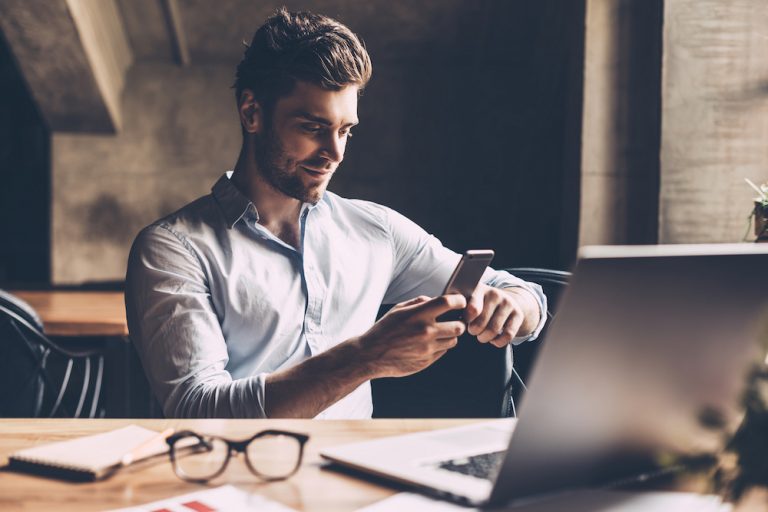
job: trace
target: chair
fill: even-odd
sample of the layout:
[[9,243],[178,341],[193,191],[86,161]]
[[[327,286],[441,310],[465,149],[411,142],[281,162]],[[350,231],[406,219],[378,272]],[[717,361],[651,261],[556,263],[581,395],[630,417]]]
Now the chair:
[[373,418],[477,418],[498,417],[507,375],[507,358],[505,351],[491,345],[478,343],[475,337],[465,334],[459,337],[458,344],[428,368],[407,377],[375,379],[371,381],[374,409]]
[[[465,333],[459,339],[458,344],[435,363],[419,373],[403,378],[375,379],[372,383],[374,417],[406,418],[495,417],[513,414],[512,401],[518,399],[522,391],[522,386],[518,386],[513,368],[523,380],[526,376],[540,342],[525,343],[514,348],[516,366],[512,365],[512,348],[501,350],[489,344],[478,343],[475,337]],[[505,269],[523,279],[541,284],[548,298],[551,316],[563,287],[571,274],[555,270],[524,268]],[[543,339],[546,332],[546,327],[539,339]]]
[[540,268],[520,267],[503,269],[524,280],[541,285],[548,300],[547,323],[539,336],[537,341],[533,343],[525,343],[515,347],[509,346],[506,352],[507,357],[506,382],[502,400],[501,417],[516,417],[516,410],[515,403],[519,401],[525,389],[525,380],[529,375],[541,344],[545,341],[547,331],[555,317],[555,313],[561,294],[567,285],[571,276],[571,272]]
[[99,406],[104,370],[104,358],[100,347],[69,345],[65,348],[47,337],[43,331],[43,324],[34,310],[26,302],[0,289],[0,390],[0,417],[98,417],[103,415],[103,408]]

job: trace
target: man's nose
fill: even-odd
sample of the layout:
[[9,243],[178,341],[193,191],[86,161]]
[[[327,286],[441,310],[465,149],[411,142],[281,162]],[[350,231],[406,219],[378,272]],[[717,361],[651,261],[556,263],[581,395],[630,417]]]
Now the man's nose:
[[324,141],[321,151],[321,155],[332,163],[339,163],[343,160],[346,140],[346,137],[341,136],[341,137],[334,133],[328,136]]

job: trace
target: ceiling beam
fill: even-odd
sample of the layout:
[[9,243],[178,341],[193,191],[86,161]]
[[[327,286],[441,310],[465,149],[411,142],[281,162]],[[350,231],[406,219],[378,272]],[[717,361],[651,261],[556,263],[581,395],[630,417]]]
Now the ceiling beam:
[[183,67],[187,67],[190,63],[190,54],[185,32],[183,28],[180,11],[177,0],[162,0],[162,4],[170,37],[174,51],[176,62]]
[[51,131],[110,133],[118,131],[121,123],[120,100],[126,71],[133,59],[113,0],[3,0],[0,4],[0,26],[33,97]]

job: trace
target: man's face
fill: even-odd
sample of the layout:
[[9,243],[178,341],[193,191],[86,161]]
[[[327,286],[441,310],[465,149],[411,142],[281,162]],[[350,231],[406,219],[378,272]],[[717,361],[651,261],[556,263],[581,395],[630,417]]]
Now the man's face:
[[317,203],[324,193],[331,178],[343,159],[351,127],[357,124],[357,108],[358,86],[350,85],[338,91],[329,91],[308,83],[299,81],[290,95],[276,100],[270,121],[258,138],[255,153],[258,169],[273,187],[285,195],[304,202]]

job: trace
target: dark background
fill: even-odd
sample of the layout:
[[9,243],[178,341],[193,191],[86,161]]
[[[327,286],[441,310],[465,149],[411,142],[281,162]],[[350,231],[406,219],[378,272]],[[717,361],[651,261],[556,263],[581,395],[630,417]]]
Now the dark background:
[[[583,6],[582,2],[488,2],[465,23],[474,29],[461,32],[438,49],[426,44],[409,48],[407,60],[377,48],[375,41],[367,40],[374,64],[374,78],[360,102],[361,126],[356,130],[343,169],[331,187],[343,195],[363,197],[395,208],[440,238],[445,245],[457,251],[489,247],[496,250],[495,267],[531,265],[559,268],[568,268],[575,252],[578,204]],[[392,151],[380,141],[398,141]],[[404,103],[392,103],[390,89],[399,92],[393,97]]]
[[[533,266],[568,268],[573,260],[577,241],[584,11],[583,1],[508,2],[498,1],[448,3],[442,20],[427,19],[432,11],[414,10],[412,23],[404,28],[404,35],[392,35],[392,21],[381,17],[388,7],[374,5],[369,16],[356,11],[343,2],[317,2],[317,9],[345,21],[365,39],[374,63],[374,76],[359,104],[361,122],[331,189],[342,195],[372,200],[395,208],[440,238],[445,245],[459,252],[471,248],[495,248],[494,267]],[[50,243],[51,137],[32,100],[5,41],[0,38],[0,112],[0,167],[4,176],[0,208],[0,284],[20,286],[50,284]],[[193,59],[204,61],[216,55],[193,55]],[[123,218],[114,229],[118,232],[128,224]],[[195,17],[190,17],[190,33],[194,32]]]
[[50,155],[50,133],[31,97],[5,39],[0,32],[0,173],[2,180],[0,187],[0,282],[15,282],[45,284],[50,281],[50,192],[51,188]]

